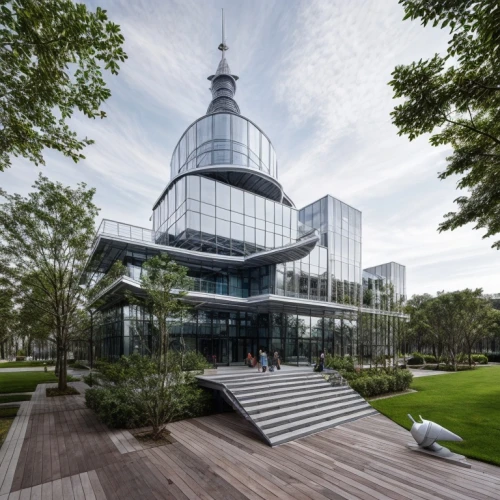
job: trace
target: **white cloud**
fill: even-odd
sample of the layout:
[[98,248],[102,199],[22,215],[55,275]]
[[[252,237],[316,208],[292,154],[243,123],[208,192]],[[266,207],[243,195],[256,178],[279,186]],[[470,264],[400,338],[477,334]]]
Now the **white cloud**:
[[[96,202],[103,208],[100,216],[147,227],[153,203],[168,181],[171,152],[186,127],[206,112],[210,99],[208,76],[216,70],[218,57],[220,7],[226,7],[228,58],[232,70],[240,76],[236,98],[243,113],[266,131],[277,149],[281,183],[299,207],[329,193],[363,210],[363,262],[366,266],[393,260],[408,265],[408,293],[481,286],[488,292],[498,291],[497,254],[477,231],[466,228],[450,233],[436,233],[443,214],[452,209],[456,192],[453,180],[437,181],[437,172],[445,166],[446,150],[432,148],[424,137],[411,143],[404,137],[398,137],[389,115],[394,103],[388,82],[393,67],[442,51],[447,37],[439,29],[423,28],[416,22],[402,22],[403,10],[395,1],[279,0],[269,1],[235,0],[224,6],[222,1],[182,0],[109,0],[106,6],[110,18],[121,25],[129,57],[118,77],[108,77],[113,96],[106,105],[107,120],[91,121],[78,117],[73,121],[80,134],[95,139],[97,143],[85,150],[86,160],[76,165],[53,151],[47,154],[47,167],[40,169],[50,178],[74,185],[81,180],[97,187]],[[0,175],[0,184],[9,191],[28,192],[39,170],[25,161],[15,160],[13,169]]]

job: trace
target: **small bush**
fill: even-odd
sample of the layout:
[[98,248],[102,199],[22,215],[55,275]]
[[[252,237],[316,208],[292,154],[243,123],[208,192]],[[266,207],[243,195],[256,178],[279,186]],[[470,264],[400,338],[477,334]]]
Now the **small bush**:
[[325,358],[325,367],[336,370],[340,372],[354,372],[355,370],[354,363],[354,359],[350,357],[343,357],[332,355],[327,354]]
[[132,428],[144,425],[144,420],[140,417],[144,410],[138,405],[136,400],[130,397],[129,391],[122,389],[100,388],[91,388],[86,391],[85,396],[86,406],[95,411],[103,422],[110,427],[115,428]]
[[480,354],[475,354],[473,355],[472,356],[472,361],[477,363],[480,364],[488,364],[488,357],[484,355]]
[[352,377],[349,383],[350,387],[365,398],[377,396],[386,393],[404,391],[408,389],[412,383],[413,377],[412,373],[407,370],[401,370],[397,369],[393,370],[388,369],[379,371],[373,370],[364,370]]

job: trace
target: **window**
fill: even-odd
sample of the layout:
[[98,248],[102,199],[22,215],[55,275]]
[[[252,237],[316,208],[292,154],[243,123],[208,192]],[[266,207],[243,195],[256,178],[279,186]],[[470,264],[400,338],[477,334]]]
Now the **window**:
[[245,215],[253,217],[255,217],[255,195],[251,194],[252,193],[245,192],[244,195],[245,211]]
[[249,123],[249,154],[251,159],[259,166],[260,160],[259,155],[260,157],[260,131],[256,127]]
[[231,187],[231,210],[239,213],[243,214],[243,193],[241,190],[234,188]]
[[191,176],[187,176],[187,197],[195,200],[199,200],[200,198],[200,177],[196,176],[193,176],[189,175]]
[[212,236],[216,234],[215,221],[216,221],[214,217],[206,216],[208,215],[201,214],[201,227],[202,233],[206,234],[207,235]]
[[275,223],[281,226],[283,223],[283,208],[281,204],[277,203],[275,205]]
[[266,222],[274,222],[274,202],[266,199],[265,201],[266,213]]
[[265,220],[266,216],[265,215],[265,199],[257,196],[255,198],[255,207],[256,215],[257,219]]
[[237,116],[231,115],[232,125],[232,140],[240,144],[247,145],[247,121]]
[[209,116],[197,122],[197,145],[198,147],[208,141],[212,139],[212,116]]
[[230,209],[230,186],[219,182],[217,182],[216,187],[216,203],[218,207],[221,207],[226,209]]
[[267,138],[263,135],[261,137],[262,142],[261,145],[262,149],[261,150],[261,158],[263,169],[269,172],[269,142]]
[[214,205],[215,205],[215,182],[206,178],[202,177],[201,180],[201,201]]
[[214,124],[214,132],[213,139],[224,139],[229,141],[230,137],[230,115],[226,114],[216,114],[213,116]]
[[230,238],[230,223],[227,221],[219,219],[218,218],[216,222],[217,226],[217,236],[221,236],[226,238]]

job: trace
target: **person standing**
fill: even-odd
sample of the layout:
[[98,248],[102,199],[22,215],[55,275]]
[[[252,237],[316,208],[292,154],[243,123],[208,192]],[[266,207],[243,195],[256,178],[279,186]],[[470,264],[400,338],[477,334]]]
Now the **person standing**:
[[321,350],[320,353],[319,367],[319,371],[322,372],[324,370],[325,354],[323,350]]
[[257,362],[258,372],[261,372],[261,365],[262,353],[262,349],[259,349],[258,357],[257,358]]
[[279,353],[276,349],[273,356],[273,363],[277,370],[280,370],[280,362]]
[[267,354],[265,350],[261,350],[263,351],[260,351],[260,361],[262,368],[262,372],[266,372],[268,364],[268,359]]

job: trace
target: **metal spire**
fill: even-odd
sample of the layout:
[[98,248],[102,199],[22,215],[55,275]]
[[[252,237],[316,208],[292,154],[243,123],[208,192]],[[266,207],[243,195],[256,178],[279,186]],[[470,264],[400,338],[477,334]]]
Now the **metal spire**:
[[228,50],[230,48],[226,45],[225,32],[224,12],[223,8],[222,11],[222,39],[221,43],[218,47],[218,49],[222,51],[222,60],[224,57],[224,52]]
[[225,53],[229,48],[226,44],[225,31],[224,12],[222,8],[222,40],[218,48],[223,53],[215,74],[208,77],[212,84],[210,88],[212,95],[212,100],[207,111],[208,114],[227,111],[239,114],[240,111],[238,105],[234,99],[234,95],[236,91],[236,80],[238,80],[238,76],[232,74],[226,59],[225,58]]

